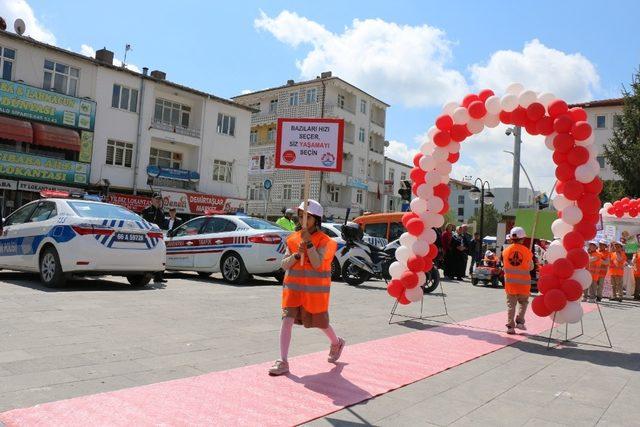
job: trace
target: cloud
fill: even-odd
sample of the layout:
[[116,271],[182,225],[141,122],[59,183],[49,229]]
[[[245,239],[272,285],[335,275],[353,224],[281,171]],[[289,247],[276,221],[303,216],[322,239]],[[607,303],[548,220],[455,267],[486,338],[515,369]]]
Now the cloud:
[[389,146],[385,150],[385,155],[393,159],[407,164],[412,166],[414,156],[420,151],[416,148],[411,148],[406,144],[402,142],[395,140],[389,140]]
[[248,94],[253,93],[253,90],[249,89],[244,89],[240,91],[241,95],[245,95]]
[[[79,53],[88,57],[95,58],[96,51],[93,47],[86,44],[81,44],[81,48]],[[133,64],[126,64],[125,68],[135,72],[141,73],[141,69],[137,66]],[[119,58],[114,57],[113,64],[116,66],[122,66],[122,60],[118,59]]]
[[26,0],[0,0],[0,10],[2,10],[2,17],[6,20],[8,29],[13,32],[13,24],[16,18],[20,18],[24,20],[26,25],[25,35],[42,42],[54,45],[56,44],[56,36],[36,18],[33,10]]
[[263,12],[254,22],[255,29],[270,32],[276,39],[293,47],[303,44],[311,44],[311,49],[304,58],[296,62],[302,78],[311,79],[323,71],[331,70],[337,75],[390,103],[399,103],[409,107],[438,106],[451,99],[461,98],[467,92],[467,82],[459,71],[446,67],[452,57],[452,42],[447,39],[444,31],[427,25],[411,26],[387,22],[380,19],[355,20],[339,34],[328,31],[325,27],[295,13],[285,10],[272,19]]
[[475,64],[470,67],[471,78],[476,88],[489,88],[502,92],[511,82],[520,82],[528,89],[539,91],[551,92],[569,102],[579,102],[593,99],[593,91],[599,88],[600,79],[595,67],[586,57],[579,53],[570,54],[545,46],[536,38],[524,45],[522,52],[507,50],[500,50],[493,53],[485,65]]

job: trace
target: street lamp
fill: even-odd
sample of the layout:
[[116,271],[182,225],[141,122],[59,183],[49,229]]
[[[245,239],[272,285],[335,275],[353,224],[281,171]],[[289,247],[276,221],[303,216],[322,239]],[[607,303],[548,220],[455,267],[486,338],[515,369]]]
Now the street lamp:
[[490,185],[488,181],[484,181],[480,178],[476,178],[473,188],[469,192],[469,197],[475,201],[480,200],[480,226],[479,224],[480,243],[476,249],[476,263],[480,258],[484,236],[484,204],[493,204],[495,197],[490,190]]

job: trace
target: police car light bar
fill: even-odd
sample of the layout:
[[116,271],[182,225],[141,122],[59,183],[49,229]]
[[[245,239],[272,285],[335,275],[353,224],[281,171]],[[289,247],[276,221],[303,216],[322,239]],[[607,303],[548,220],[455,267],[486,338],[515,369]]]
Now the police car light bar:
[[40,192],[40,196],[43,198],[66,198],[70,197],[70,193],[68,191],[58,190],[44,190]]

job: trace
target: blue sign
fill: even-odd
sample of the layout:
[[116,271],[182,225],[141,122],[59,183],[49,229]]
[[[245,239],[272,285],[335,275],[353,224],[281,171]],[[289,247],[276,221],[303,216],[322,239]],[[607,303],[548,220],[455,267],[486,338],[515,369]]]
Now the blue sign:
[[269,179],[265,179],[263,185],[266,190],[268,190],[272,188],[272,181]]
[[147,172],[150,176],[177,180],[188,181],[199,181],[199,176],[198,172],[194,171],[179,169],[165,168],[151,165],[147,167]]
[[364,190],[368,189],[368,185],[364,182],[356,178],[352,177],[348,176],[350,177],[347,177],[347,185],[354,188],[358,189],[362,189]]

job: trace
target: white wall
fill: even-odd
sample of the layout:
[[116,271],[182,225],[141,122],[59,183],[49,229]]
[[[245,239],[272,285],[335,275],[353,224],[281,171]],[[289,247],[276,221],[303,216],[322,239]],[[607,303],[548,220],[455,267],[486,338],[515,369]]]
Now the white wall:
[[[613,135],[614,114],[622,115],[623,106],[606,106],[604,107],[586,107],[585,109],[588,115],[588,122],[592,127],[595,139],[594,145],[597,147],[599,156],[604,156],[604,152],[603,147],[608,144],[610,139]],[[605,166],[600,171],[600,178],[606,180],[615,180],[620,178],[613,171],[608,163],[605,162]],[[597,128],[597,116],[605,116],[605,128]]]

